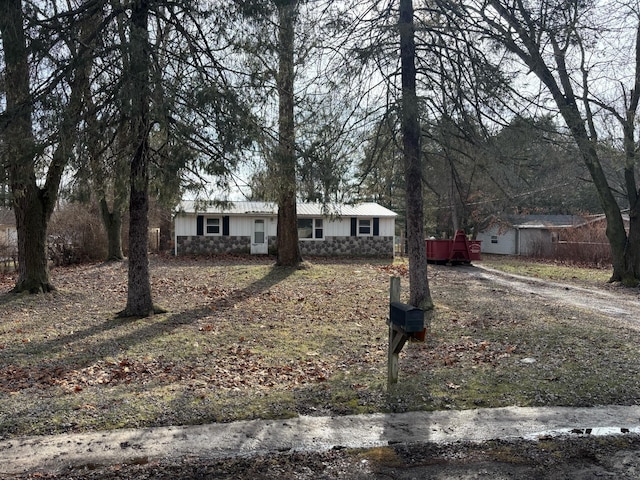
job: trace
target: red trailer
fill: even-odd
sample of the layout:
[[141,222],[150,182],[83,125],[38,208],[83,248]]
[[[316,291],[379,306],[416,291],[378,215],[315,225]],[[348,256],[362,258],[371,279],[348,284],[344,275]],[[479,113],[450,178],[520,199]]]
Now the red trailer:
[[456,264],[469,264],[472,260],[481,260],[481,241],[473,240],[468,240],[463,230],[457,230],[453,239],[430,239],[426,240],[427,261],[431,263]]

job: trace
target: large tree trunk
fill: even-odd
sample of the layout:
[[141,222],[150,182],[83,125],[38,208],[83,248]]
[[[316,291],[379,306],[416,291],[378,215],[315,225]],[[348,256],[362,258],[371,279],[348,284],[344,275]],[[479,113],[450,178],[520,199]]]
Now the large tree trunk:
[[37,186],[35,172],[35,143],[32,127],[32,114],[27,47],[23,27],[22,5],[20,0],[1,0],[0,5],[0,32],[2,39],[5,67],[6,115],[8,121],[0,129],[6,149],[6,156],[2,161],[9,173],[17,229],[19,273],[14,292],[28,291],[33,293],[51,291],[53,287],[50,282],[46,248],[47,226],[56,198],[60,178],[55,176],[56,172],[51,172],[53,177],[42,190]]
[[558,92],[554,96],[564,119],[571,131],[581,153],[584,162],[591,176],[607,221],[606,235],[609,241],[611,250],[613,271],[610,281],[617,281],[622,280],[628,276],[627,267],[627,236],[620,208],[612,192],[593,143],[588,135],[583,121],[574,101],[571,100],[572,96],[563,95]]
[[640,279],[640,210],[637,203],[630,210],[629,215],[630,219],[629,226],[629,232],[627,237],[624,272],[620,280],[624,283],[633,286],[637,286]]
[[33,185],[20,185],[15,176],[12,184],[14,191],[21,190],[20,196],[14,196],[14,207],[18,237],[18,279],[13,291],[18,292],[41,293],[55,290],[50,281],[47,246],[47,228],[50,215],[46,210],[44,203],[40,197],[41,191]]
[[122,248],[122,209],[114,203],[114,206],[110,209],[107,201],[104,197],[100,202],[100,208],[102,220],[106,230],[108,243],[108,248],[106,262],[124,260],[124,256]]
[[149,176],[145,176],[142,156],[146,154],[142,151],[144,147],[138,147],[140,151],[135,154],[132,164],[131,180],[129,237],[128,294],[126,307],[119,315],[123,317],[144,317],[152,315],[154,311],[151,290],[149,270],[148,247],[148,191],[146,187]]
[[418,101],[416,91],[415,46],[412,0],[400,0],[400,20],[399,24],[400,36],[402,91],[402,111],[401,122],[406,188],[406,215],[410,286],[410,304],[425,310],[433,309],[427,274],[427,262],[424,229],[423,199],[422,188],[422,166],[420,150],[420,131]]
[[58,142],[48,167],[44,183],[40,188],[36,179],[36,151],[33,130],[30,91],[28,55],[23,27],[24,21],[20,0],[0,0],[0,33],[2,37],[5,62],[5,77],[6,101],[8,122],[0,130],[5,135],[4,140],[7,150],[7,157],[3,163],[8,164],[18,236],[18,249],[19,275],[14,291],[44,292],[52,290],[48,266],[47,237],[48,224],[56,203],[60,184],[65,167],[74,147],[77,136],[77,127],[82,109],[83,87],[90,73],[92,64],[89,52],[91,29],[84,25],[79,28],[80,39],[76,57],[77,62],[71,78],[69,100],[62,113],[58,133]]
[[[635,53],[635,77],[634,84],[625,103],[627,107],[625,116],[620,118],[623,122],[625,159],[624,177],[629,210],[629,231],[625,240],[624,263],[620,276],[615,279],[634,286],[640,282],[640,194],[636,180],[636,169],[637,157],[636,122],[640,100],[640,21],[636,24]],[[617,274],[614,269],[614,276]]]
[[148,251],[149,167],[148,163],[150,118],[149,110],[150,106],[150,55],[148,27],[149,5],[148,0],[135,0],[132,4],[130,41],[130,77],[131,127],[135,149],[131,163],[130,178],[130,202],[128,288],[127,305],[119,315],[123,317],[145,317],[154,314],[150,282]]
[[279,24],[278,34],[279,44],[279,69],[277,82],[279,101],[279,140],[276,158],[276,167],[278,186],[278,222],[277,227],[278,249],[277,264],[284,266],[297,266],[302,260],[298,239],[296,201],[296,166],[295,143],[294,110],[294,27],[297,10],[297,0],[276,1],[278,10]]
[[[635,112],[640,94],[640,77],[636,86],[638,92],[634,92],[635,97],[632,103],[635,107],[629,114],[625,131],[625,151],[626,155],[625,178],[627,197],[629,208],[629,227],[628,234],[623,237],[624,241],[623,264],[619,268],[619,275],[614,268],[613,279],[635,287],[640,281],[640,194],[637,189],[635,175],[636,152],[635,129]],[[637,64],[640,71],[640,57]]]

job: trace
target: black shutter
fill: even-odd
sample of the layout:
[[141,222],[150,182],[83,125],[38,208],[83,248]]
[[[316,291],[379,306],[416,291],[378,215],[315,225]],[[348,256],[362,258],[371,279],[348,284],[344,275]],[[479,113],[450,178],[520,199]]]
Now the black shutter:
[[351,220],[351,236],[355,237],[356,235],[357,237],[357,219],[356,217],[352,217]]
[[379,223],[380,219],[378,218],[373,218],[373,236],[379,236]]
[[225,236],[229,236],[229,216],[223,216],[222,222],[223,221],[222,231],[222,235]]
[[204,235],[204,218],[202,215],[198,215],[200,216],[197,216],[197,235],[200,236]]

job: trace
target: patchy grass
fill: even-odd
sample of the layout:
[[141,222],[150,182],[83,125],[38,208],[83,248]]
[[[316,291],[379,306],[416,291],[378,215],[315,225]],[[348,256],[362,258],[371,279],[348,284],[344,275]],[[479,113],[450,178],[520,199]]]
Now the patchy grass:
[[[0,295],[0,437],[128,427],[219,422],[256,418],[283,418],[301,414],[319,415],[504,406],[634,404],[640,399],[639,333],[603,321],[603,317],[474,279],[456,267],[429,266],[431,287],[436,308],[427,342],[407,344],[400,358],[400,383],[390,392],[386,391],[387,325],[389,276],[402,276],[403,300],[408,297],[407,265],[403,262],[313,259],[302,270],[274,267],[270,258],[157,258],[152,261],[152,283],[156,301],[170,312],[135,321],[114,317],[126,302],[126,264],[88,265],[53,270],[57,292],[36,296]],[[1,277],[4,293],[12,287],[12,277]]]
[[522,257],[499,255],[483,255],[482,264],[495,269],[508,273],[555,281],[596,285],[600,285],[608,281],[611,276],[612,269],[610,265],[601,268],[587,267],[582,265],[565,262],[556,262],[549,260],[533,259]]

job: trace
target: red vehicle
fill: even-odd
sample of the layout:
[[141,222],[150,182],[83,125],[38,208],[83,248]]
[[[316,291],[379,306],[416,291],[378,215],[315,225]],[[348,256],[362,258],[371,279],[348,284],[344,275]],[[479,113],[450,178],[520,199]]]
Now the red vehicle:
[[457,230],[453,239],[430,239],[426,240],[427,261],[431,263],[454,264],[469,264],[474,260],[481,260],[481,241],[475,240],[468,240],[463,230]]

